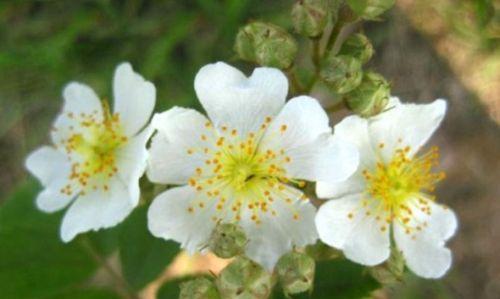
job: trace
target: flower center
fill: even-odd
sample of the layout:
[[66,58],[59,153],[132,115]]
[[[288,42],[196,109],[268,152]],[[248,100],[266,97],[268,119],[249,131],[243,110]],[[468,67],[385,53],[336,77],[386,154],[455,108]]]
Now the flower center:
[[[237,130],[223,126],[216,132],[210,123],[206,123],[207,134],[201,134],[200,139],[205,143],[207,147],[186,149],[189,155],[203,157],[204,161],[203,167],[199,167],[195,170],[195,174],[189,179],[189,185],[196,189],[200,194],[197,204],[188,207],[188,211],[192,213],[197,208],[201,209],[213,205],[218,214],[211,219],[217,222],[223,219],[239,221],[241,217],[241,209],[248,209],[252,213],[251,217],[256,223],[260,223],[260,215],[264,213],[276,215],[277,211],[270,207],[275,200],[283,200],[289,205],[293,198],[303,197],[299,191],[289,187],[286,183],[295,183],[302,187],[304,183],[289,178],[284,167],[291,159],[283,149],[266,149],[259,143],[272,119],[267,117],[257,133],[250,132],[244,136],[240,136]],[[217,136],[212,139],[206,136],[215,132]],[[293,212],[293,218],[298,220],[298,215]]]
[[[69,129],[75,131],[64,143],[65,149],[71,162],[71,167],[70,179],[72,183],[78,185],[82,193],[88,190],[94,190],[101,189],[107,191],[109,188],[107,181],[119,171],[116,165],[116,150],[127,142],[127,138],[124,134],[120,121],[119,114],[111,114],[108,106],[103,100],[103,112],[104,116],[103,120],[96,120],[97,111],[93,114],[81,114],[76,116],[69,112],[68,117],[77,121],[80,126],[78,130]],[[73,194],[71,184],[69,184],[60,191],[70,195]]]
[[[366,193],[370,199],[363,200],[363,206],[371,205],[375,207],[375,212],[377,219],[384,223],[389,224],[395,220],[406,226],[408,234],[413,229],[420,229],[422,224],[411,222],[417,212],[425,213],[430,215],[431,211],[428,202],[436,198],[430,194],[435,190],[435,185],[445,177],[444,172],[433,172],[433,167],[438,165],[439,151],[436,146],[424,154],[418,157],[409,158],[410,147],[406,147],[396,149],[391,161],[386,164],[379,162],[372,171],[364,170],[363,175],[367,183],[367,188]],[[382,224],[381,229],[386,230],[385,224]],[[379,147],[382,148],[384,145],[380,143]],[[375,204],[369,200],[376,200]]]

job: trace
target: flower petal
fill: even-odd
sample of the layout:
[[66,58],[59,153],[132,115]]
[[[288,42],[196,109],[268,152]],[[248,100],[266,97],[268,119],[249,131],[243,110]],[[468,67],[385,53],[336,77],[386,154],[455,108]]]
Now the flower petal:
[[429,104],[400,104],[398,100],[393,100],[394,106],[387,111],[373,118],[370,122],[370,133],[373,146],[378,146],[384,143],[384,147],[380,149],[384,159],[388,161],[392,158],[395,149],[410,146],[409,157],[413,156],[427,141],[438,127],[443,119],[446,112],[446,101],[439,99]]
[[[261,223],[257,224],[251,218],[252,215],[250,210],[245,210],[242,217],[240,224],[245,231],[248,239],[248,243],[246,249],[246,255],[270,271],[273,269],[277,261],[281,256],[295,247],[303,247],[309,244],[314,244],[318,238],[314,224],[315,208],[308,200],[301,199],[302,193],[291,187],[286,187],[290,197],[291,201],[287,203],[284,199],[276,199],[270,207],[276,211],[276,215],[269,213],[261,214],[260,219]],[[291,197],[293,193],[296,197]]]
[[358,158],[357,150],[338,139],[331,138],[328,116],[316,100],[307,96],[301,96],[290,100],[270,125],[260,143],[260,148],[274,150],[283,150],[285,155],[290,158],[290,162],[286,164],[285,168],[289,177],[304,179],[312,181],[324,180],[335,181],[346,179],[357,168]]
[[147,81],[140,75],[132,70],[132,66],[128,63],[122,63],[116,67],[113,82],[114,104],[114,112],[119,114],[121,122],[127,136],[131,136],[135,134],[146,125],[153,111],[156,97],[156,90],[154,86],[151,82]]
[[371,143],[369,133],[368,124],[367,120],[358,116],[349,116],[344,119],[334,127],[334,137],[349,143],[355,145],[359,153],[359,166],[355,172],[346,180],[338,183],[329,181],[318,182],[316,186],[316,192],[319,198],[338,198],[346,195],[363,192],[365,185],[365,180],[361,173],[365,169],[371,169],[376,162],[376,155]]
[[62,141],[74,133],[82,131],[81,121],[86,117],[92,117],[96,122],[101,122],[103,118],[103,112],[101,102],[93,90],[89,87],[87,85],[75,82],[70,82],[63,90],[64,103],[62,111],[54,123],[52,132],[51,133],[53,143],[57,145],[62,145]]
[[146,148],[146,145],[153,131],[153,127],[149,126],[137,135],[131,138],[124,147],[118,149],[116,155],[118,172],[117,175],[123,183],[128,188],[132,205],[137,205],[139,201],[140,197],[139,179],[141,178],[145,171],[148,157],[148,152]]
[[341,199],[328,201],[320,207],[315,219],[320,239],[325,243],[333,247],[343,250],[346,257],[360,264],[371,266],[381,263],[389,257],[390,253],[390,248],[389,229],[381,230],[379,224],[373,215],[367,215],[368,210],[362,207],[362,194],[356,194],[347,196]]
[[25,165],[28,171],[36,177],[41,182],[43,186],[46,186],[63,174],[69,174],[70,164],[68,160],[64,154],[58,151],[54,148],[49,146],[42,146],[34,151],[28,156],[26,160]]
[[64,216],[61,228],[61,237],[64,242],[69,242],[78,234],[92,230],[96,231],[102,228],[108,228],[114,226],[124,220],[132,211],[135,205],[131,204],[130,194],[127,187],[121,182],[117,180],[111,180],[109,186],[109,191],[100,190],[88,193],[84,195],[80,195],[70,207]]
[[63,187],[69,184],[70,164],[66,157],[62,153],[51,147],[47,146],[43,146],[30,154],[26,160],[26,167],[42,184],[46,189],[38,194],[36,202],[39,209],[46,212],[53,212],[61,209],[65,207],[70,203],[74,196],[65,194],[60,191]]
[[206,117],[194,110],[175,107],[167,111],[153,116],[152,125],[158,132],[152,139],[147,175],[150,180],[154,182],[166,184],[186,184],[189,178],[194,174],[196,167],[202,165],[206,159],[205,148],[210,149],[213,147],[215,135],[212,128],[206,126],[208,121]]
[[[444,242],[454,235],[457,227],[457,220],[455,215],[450,209],[430,201],[427,202],[431,212],[429,215],[418,209],[413,209],[414,218],[405,227],[400,223],[395,223],[394,228],[394,236],[397,246],[402,252],[408,266],[415,274],[425,278],[439,278],[444,275],[451,265],[452,257],[451,251],[445,247]],[[407,226],[413,227],[420,226],[419,230],[413,229],[408,231]]]
[[250,131],[256,132],[266,117],[271,117],[277,114],[284,104],[288,89],[288,82],[286,76],[278,69],[262,67],[256,68],[249,78],[235,68],[222,62],[210,64],[200,69],[195,79],[195,90],[198,97],[209,117],[217,127],[226,126],[237,130],[243,138]]
[[[153,235],[168,240],[174,240],[181,243],[181,247],[192,253],[199,251],[205,246],[215,225],[211,218],[215,213],[213,206],[208,206],[202,209],[194,209],[190,212],[189,208],[195,206],[194,203],[202,193],[198,193],[192,188],[188,186],[183,186],[170,189],[160,194],[154,199],[148,211],[148,228]],[[213,199],[212,202],[217,202]]]

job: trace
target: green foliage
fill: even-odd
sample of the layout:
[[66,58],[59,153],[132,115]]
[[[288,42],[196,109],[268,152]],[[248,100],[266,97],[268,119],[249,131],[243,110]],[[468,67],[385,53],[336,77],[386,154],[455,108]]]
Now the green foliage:
[[[59,237],[60,213],[48,215],[37,210],[34,205],[34,199],[39,188],[35,182],[30,181],[21,186],[0,209],[0,298],[14,298],[18,299],[39,298],[66,298],[60,293],[73,291],[90,277],[97,270],[97,264],[77,241],[67,244],[63,244]],[[100,298],[96,294],[95,298]]]
[[143,206],[136,209],[126,220],[123,224],[118,227],[120,231],[119,241],[120,247],[120,255],[124,276],[130,285],[135,290],[140,290],[148,283],[152,281],[165,270],[166,266],[170,263],[179,251],[178,245],[171,241],[166,241],[152,236],[148,230],[147,225],[147,207]]
[[121,299],[117,294],[113,292],[108,290],[96,289],[76,289],[66,292],[62,293],[52,297],[44,297],[44,299]]

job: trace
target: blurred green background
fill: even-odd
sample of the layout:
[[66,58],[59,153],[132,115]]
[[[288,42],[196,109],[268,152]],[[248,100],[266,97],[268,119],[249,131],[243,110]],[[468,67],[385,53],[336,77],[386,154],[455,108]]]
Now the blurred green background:
[[[293,1],[207,0],[161,1],[157,0],[19,1],[0,1],[0,194],[0,204],[8,199],[18,187],[26,184],[27,175],[23,167],[24,158],[31,150],[48,141],[48,130],[62,103],[61,90],[66,83],[72,80],[84,82],[93,87],[99,95],[111,97],[111,79],[114,68],[120,61],[130,61],[137,71],[157,86],[157,110],[161,111],[175,105],[199,107],[193,91],[193,79],[198,69],[205,64],[219,60],[227,61],[249,70],[249,65],[238,62],[234,57],[232,46],[237,29],[251,19],[270,21],[291,29],[289,11]],[[450,274],[441,282],[425,281],[411,277],[400,286],[376,293],[377,298],[497,298],[500,293],[500,242],[496,242],[500,237],[500,155],[500,132],[497,124],[500,119],[500,27],[499,3],[486,0],[470,1],[448,0],[422,1],[402,0],[379,22],[367,22],[362,27],[375,45],[376,54],[369,66],[387,77],[393,87],[393,93],[408,101],[429,101],[438,97],[449,98],[450,110],[442,129],[432,141],[442,147],[442,166],[450,177],[439,189],[440,198],[458,212],[461,222],[461,228],[458,235],[451,243],[456,262]],[[17,265],[4,260],[0,265],[0,280],[10,280],[8,269]],[[102,293],[93,297],[72,295],[72,298],[111,298]],[[324,101],[329,101],[329,95],[318,91],[317,96]],[[333,115],[334,124],[340,117]],[[61,295],[49,298],[67,298]]]

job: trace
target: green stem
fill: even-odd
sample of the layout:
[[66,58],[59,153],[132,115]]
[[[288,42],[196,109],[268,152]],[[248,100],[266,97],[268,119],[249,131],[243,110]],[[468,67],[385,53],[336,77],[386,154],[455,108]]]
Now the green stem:
[[81,245],[86,252],[108,273],[110,277],[114,282],[118,292],[121,297],[125,299],[140,299],[132,290],[129,284],[125,280],[122,275],[116,272],[109,264],[104,257],[102,257],[99,253],[94,247],[88,238],[88,236],[83,236],[79,239]]
[[286,70],[286,73],[288,77],[291,84],[292,90],[294,95],[301,94],[304,92],[304,88],[298,79],[295,70],[293,66]]
[[327,42],[325,49],[324,55],[328,55],[332,50],[344,25],[344,22],[340,20],[338,20],[338,22],[333,27]]
[[321,51],[320,46],[321,36],[313,39],[311,39],[312,43],[312,61],[314,65],[315,69],[315,73],[318,74],[320,69],[321,57]]

